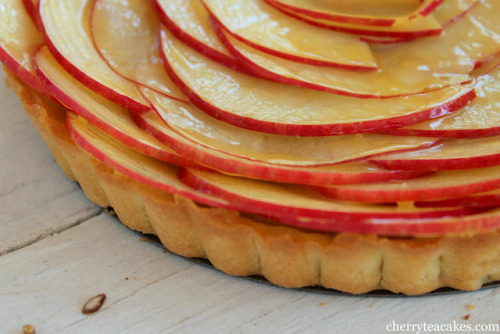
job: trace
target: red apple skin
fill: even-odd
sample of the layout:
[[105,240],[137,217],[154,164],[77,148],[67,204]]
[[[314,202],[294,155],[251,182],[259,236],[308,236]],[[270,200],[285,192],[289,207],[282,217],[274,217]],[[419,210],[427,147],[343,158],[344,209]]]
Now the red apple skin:
[[283,224],[312,231],[335,232],[344,232],[368,234],[374,234],[398,237],[414,237],[418,236],[427,237],[441,236],[447,234],[456,234],[497,229],[500,227],[500,212],[496,212],[486,213],[464,217],[436,219],[371,219],[359,222],[353,222],[331,219],[303,218],[305,217],[286,218],[288,217],[273,218]]
[[[267,3],[277,9],[282,8],[317,19],[323,19],[342,23],[360,25],[383,27],[392,27],[396,21],[394,18],[374,17],[376,18],[359,17],[348,15],[325,13],[293,6],[273,0],[263,0]],[[426,6],[422,8],[416,13],[409,17],[410,21],[418,16],[426,16],[432,13],[444,0],[434,0]]]
[[436,29],[420,31],[409,32],[393,31],[375,31],[368,29],[345,27],[336,26],[333,24],[331,25],[316,21],[312,18],[308,18],[286,9],[275,6],[276,9],[293,18],[302,21],[311,25],[326,29],[352,34],[371,36],[386,37],[405,38],[409,38],[413,39],[416,38],[436,36],[442,34],[442,29]]

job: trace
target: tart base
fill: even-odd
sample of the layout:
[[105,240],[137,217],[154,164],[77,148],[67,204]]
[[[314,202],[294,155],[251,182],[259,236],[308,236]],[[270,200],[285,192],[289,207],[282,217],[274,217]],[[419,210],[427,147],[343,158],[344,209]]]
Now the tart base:
[[230,275],[243,276],[258,275],[279,286],[293,288],[316,286],[356,294],[361,294],[376,290],[383,290],[410,295],[424,294],[443,287],[461,290],[477,290],[484,284],[500,280],[500,232],[488,231],[473,234],[423,238],[397,238],[349,233],[318,233],[288,227],[263,221],[233,211],[201,206],[186,198],[172,195],[137,182],[103,164],[79,148],[72,140],[65,126],[66,111],[64,107],[39,94],[7,71],[8,83],[20,99],[27,113],[66,176],[78,182],[89,199],[103,208],[112,207],[123,224],[132,229],[143,233],[156,235],[168,250],[181,256],[208,259],[214,267]]

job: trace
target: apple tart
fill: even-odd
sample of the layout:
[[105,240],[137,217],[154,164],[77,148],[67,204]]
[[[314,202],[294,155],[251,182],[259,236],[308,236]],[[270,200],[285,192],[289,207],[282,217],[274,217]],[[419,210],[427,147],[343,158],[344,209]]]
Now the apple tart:
[[285,287],[319,286],[355,294],[383,290],[410,295],[427,293],[443,287],[472,291],[500,278],[500,23],[496,18],[500,5],[496,0],[437,0],[324,2],[283,0],[128,0],[6,0],[0,8],[0,55],[10,84],[65,174],[80,184],[87,197],[101,207],[112,207],[126,227],[157,236],[168,250],[186,257],[206,258],[219,270],[237,276],[261,275],[274,284]]

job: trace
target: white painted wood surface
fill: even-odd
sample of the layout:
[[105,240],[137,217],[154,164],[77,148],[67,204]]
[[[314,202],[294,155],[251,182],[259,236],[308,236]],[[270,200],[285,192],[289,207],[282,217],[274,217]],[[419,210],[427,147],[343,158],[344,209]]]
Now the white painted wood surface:
[[[35,326],[38,334],[51,333],[388,333],[394,324],[436,324],[442,326],[488,324],[500,324],[500,289],[491,289],[470,293],[412,298],[386,298],[345,296],[284,289],[242,278],[231,277],[168,253],[156,245],[142,240],[138,234],[127,229],[89,202],[75,184],[65,178],[56,165],[14,95],[7,88],[2,73],[0,90],[0,333],[21,333],[23,325],[30,323]],[[87,299],[102,292],[108,296],[103,308],[94,315],[83,315],[80,310]],[[462,318],[470,314],[468,321]]]

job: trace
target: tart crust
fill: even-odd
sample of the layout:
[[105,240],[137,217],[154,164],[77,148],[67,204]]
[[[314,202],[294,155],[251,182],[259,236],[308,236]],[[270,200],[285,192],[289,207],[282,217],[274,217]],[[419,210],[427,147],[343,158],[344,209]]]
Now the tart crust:
[[99,162],[77,146],[72,140],[65,126],[65,108],[38,93],[7,71],[8,83],[20,99],[26,111],[57,162],[67,177],[78,182],[89,199],[103,208],[112,207],[123,224],[132,229],[148,234],[155,234],[169,251],[187,257],[207,258],[217,269],[235,276],[261,275],[278,286],[293,288],[309,286],[318,286],[355,294],[359,294],[381,289],[409,295],[424,294],[442,287],[449,287],[462,290],[476,290],[486,283],[500,280],[500,234],[497,230],[472,234],[422,238],[400,238],[348,233],[317,233],[279,225],[241,214],[234,211],[201,206],[188,199],[161,191],[137,182]]

